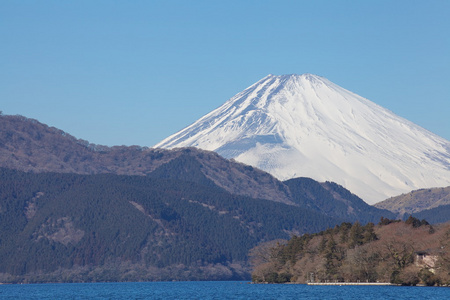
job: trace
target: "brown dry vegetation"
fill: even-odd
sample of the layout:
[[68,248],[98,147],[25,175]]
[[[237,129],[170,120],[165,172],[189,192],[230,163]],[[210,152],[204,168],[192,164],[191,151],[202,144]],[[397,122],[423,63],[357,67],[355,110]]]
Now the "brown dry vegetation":
[[[293,237],[290,241],[282,243],[261,245],[251,250],[251,255],[254,269],[252,275],[254,282],[286,282],[305,283],[309,281],[322,282],[330,281],[347,282],[388,282],[406,285],[422,284],[427,285],[450,285],[450,223],[444,224],[434,227],[419,222],[413,223],[411,218],[406,222],[393,222],[386,225],[377,225],[370,229],[370,224],[363,226],[346,223],[315,235],[305,235],[301,237]],[[426,259],[421,260],[419,254],[425,255]]]
[[393,197],[378,203],[373,206],[382,209],[386,209],[395,213],[401,218],[405,214],[407,215],[415,213],[445,205],[450,205],[450,187],[441,187],[437,188],[423,189],[412,191],[412,192]]

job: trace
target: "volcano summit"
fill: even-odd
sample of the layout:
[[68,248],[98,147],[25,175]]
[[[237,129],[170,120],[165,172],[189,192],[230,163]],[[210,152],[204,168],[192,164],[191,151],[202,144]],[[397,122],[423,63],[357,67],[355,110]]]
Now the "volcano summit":
[[416,189],[450,185],[450,142],[393,113],[386,109],[337,85],[322,77],[310,74],[299,75],[267,76],[238,94],[216,109],[186,128],[158,143],[155,147],[167,148],[184,147],[196,147],[217,152],[221,155],[260,168],[283,180],[296,177],[310,177],[319,181],[333,181],[339,183],[371,204]]

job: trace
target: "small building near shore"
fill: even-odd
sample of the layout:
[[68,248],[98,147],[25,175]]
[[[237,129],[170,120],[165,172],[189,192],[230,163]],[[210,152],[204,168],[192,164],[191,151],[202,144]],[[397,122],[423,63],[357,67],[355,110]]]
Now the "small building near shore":
[[438,256],[425,251],[417,251],[416,254],[415,261],[415,265],[422,268],[428,269],[430,272],[435,273],[435,269],[437,260],[438,260]]

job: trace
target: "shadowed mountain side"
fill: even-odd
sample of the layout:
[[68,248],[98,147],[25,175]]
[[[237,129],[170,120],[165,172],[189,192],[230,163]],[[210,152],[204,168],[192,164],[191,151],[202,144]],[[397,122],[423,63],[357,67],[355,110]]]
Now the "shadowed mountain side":
[[85,175],[49,173],[36,174],[0,168],[0,282],[13,282],[81,281],[202,280],[248,279],[247,252],[253,247],[262,242],[320,230],[333,226],[341,221],[301,207],[292,206],[276,202],[233,195],[217,187],[178,180],[152,178],[145,176],[120,176],[111,174]]
[[449,222],[450,220],[450,204],[448,205],[442,205],[431,209],[425,210],[423,210],[417,213],[411,214],[415,217],[419,219],[424,219],[433,224]]
[[248,196],[254,198],[266,199],[291,205],[295,205],[291,199],[289,188],[269,174],[256,168],[232,161],[227,160],[215,153],[194,148],[187,148],[183,149],[174,149],[183,152],[180,156],[159,167],[154,171],[148,174],[148,176],[160,178],[168,178],[194,182],[210,186],[217,186],[222,188],[233,194]]
[[358,221],[362,223],[373,222],[378,222],[382,216],[389,218],[395,217],[393,213],[387,210],[381,210],[369,205],[357,196],[341,186],[335,183],[329,182],[320,183],[310,178],[295,178],[284,182],[289,188],[292,194],[293,200],[296,204],[333,217],[340,218],[353,222]]

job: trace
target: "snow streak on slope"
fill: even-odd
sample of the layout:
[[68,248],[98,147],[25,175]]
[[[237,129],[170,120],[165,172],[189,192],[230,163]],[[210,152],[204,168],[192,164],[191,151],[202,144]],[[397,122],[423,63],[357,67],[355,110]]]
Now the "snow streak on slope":
[[414,189],[450,185],[450,142],[400,117],[368,100],[361,97],[334,84],[325,78],[310,74],[277,76],[269,75],[229,100],[223,105],[200,119],[193,124],[159,143],[155,147],[171,148],[192,146],[214,151],[227,158],[234,158],[241,162],[258,167],[283,180],[295,177],[310,177],[319,181],[333,181],[339,183],[371,204]]

